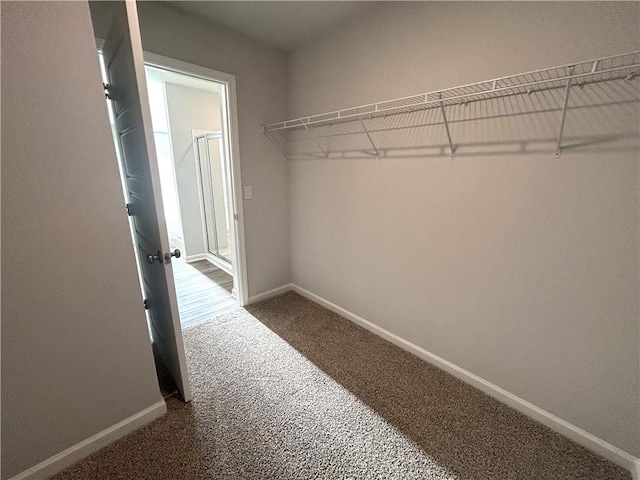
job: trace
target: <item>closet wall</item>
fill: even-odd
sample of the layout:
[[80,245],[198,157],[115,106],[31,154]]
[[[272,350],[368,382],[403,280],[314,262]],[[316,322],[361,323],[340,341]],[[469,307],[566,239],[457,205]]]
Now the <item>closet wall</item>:
[[[100,76],[88,5],[82,2],[11,2],[2,4],[2,388],[2,480],[11,477],[121,422],[125,423],[90,446],[98,446],[163,413],[166,408],[160,394],[138,280],[128,224],[122,201],[122,189]],[[75,460],[73,452],[66,459]]]
[[[639,234],[638,104],[611,118],[569,112],[567,136],[594,135],[608,122],[635,135],[634,148],[614,142],[565,151],[560,159],[553,158],[554,145],[524,155],[501,143],[503,138],[552,139],[558,133],[559,113],[497,121],[473,121],[451,129],[454,143],[488,143],[480,148],[461,148],[454,162],[447,155],[339,160],[302,160],[290,162],[291,256],[292,282],[509,391],[637,457],[640,453],[640,384],[638,280]],[[640,41],[639,4],[558,2],[534,3],[391,2],[379,6],[291,53],[289,69],[289,118],[406,96],[550,66],[636,50]],[[447,145],[443,128],[431,135],[433,141]]]

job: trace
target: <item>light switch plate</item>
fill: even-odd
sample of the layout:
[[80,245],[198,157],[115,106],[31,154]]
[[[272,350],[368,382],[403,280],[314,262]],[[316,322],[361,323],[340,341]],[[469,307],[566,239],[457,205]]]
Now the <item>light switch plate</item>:
[[245,200],[249,200],[253,199],[253,195],[252,186],[244,186],[244,198]]

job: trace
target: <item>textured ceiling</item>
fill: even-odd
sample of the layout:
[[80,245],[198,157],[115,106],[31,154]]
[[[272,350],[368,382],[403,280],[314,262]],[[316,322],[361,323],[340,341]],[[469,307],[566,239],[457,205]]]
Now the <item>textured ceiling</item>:
[[363,12],[378,2],[360,1],[172,1],[166,2],[174,7],[208,19],[218,24],[240,32],[248,36],[280,49],[289,50],[323,32],[337,25],[349,17]]

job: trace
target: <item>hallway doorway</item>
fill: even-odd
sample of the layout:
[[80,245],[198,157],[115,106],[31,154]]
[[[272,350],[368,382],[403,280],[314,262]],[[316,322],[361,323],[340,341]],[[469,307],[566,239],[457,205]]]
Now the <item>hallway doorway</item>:
[[176,257],[173,261],[175,283],[181,327],[187,328],[239,307],[237,283],[238,268],[234,268],[234,259],[237,249],[233,228],[234,215],[232,207],[233,193],[227,120],[225,84],[146,64],[145,69],[164,208],[170,246]]

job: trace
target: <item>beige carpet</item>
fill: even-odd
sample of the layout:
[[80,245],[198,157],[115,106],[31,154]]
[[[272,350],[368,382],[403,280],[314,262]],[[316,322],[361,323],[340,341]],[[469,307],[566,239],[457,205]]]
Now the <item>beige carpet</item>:
[[631,479],[631,474],[441,371],[294,293],[290,293],[219,317],[184,332],[194,399],[190,406],[175,399],[168,399],[169,414],[54,477],[58,479],[84,478],[215,479],[502,479]]

